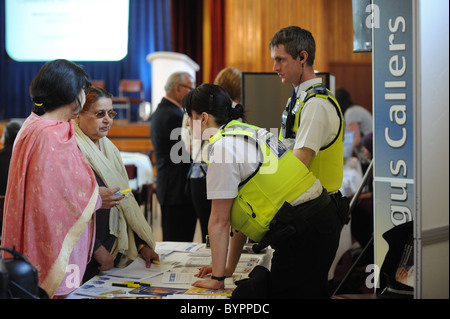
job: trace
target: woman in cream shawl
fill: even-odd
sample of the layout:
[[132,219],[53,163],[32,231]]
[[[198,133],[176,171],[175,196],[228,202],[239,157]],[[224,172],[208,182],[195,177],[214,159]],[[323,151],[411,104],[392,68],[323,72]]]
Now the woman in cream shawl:
[[[93,255],[94,259],[88,267],[91,273],[87,270],[84,280],[86,280],[100,270],[110,270],[114,265],[121,267],[135,259],[139,252],[146,262],[148,268],[151,264],[151,260],[159,260],[159,256],[154,252],[155,244],[152,231],[133,195],[130,193],[115,203],[117,204],[107,212],[97,211],[96,242]],[[112,192],[129,188],[129,182],[127,173],[118,150],[110,140],[106,137],[114,117],[117,113],[112,108],[112,94],[100,88],[91,87],[87,94],[83,110],[75,121],[75,128],[77,144],[95,172],[99,186],[106,186]]]

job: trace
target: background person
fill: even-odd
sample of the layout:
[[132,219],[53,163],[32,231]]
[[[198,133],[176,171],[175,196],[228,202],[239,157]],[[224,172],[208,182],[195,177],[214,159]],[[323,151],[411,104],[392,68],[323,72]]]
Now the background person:
[[4,128],[1,140],[3,147],[0,151],[0,195],[5,195],[6,191],[10,162],[12,154],[13,146],[16,137],[21,127],[21,124],[13,121],[8,123]]
[[214,80],[214,84],[218,85],[224,88],[227,92],[234,103],[235,104],[241,104],[242,95],[241,91],[242,73],[241,71],[233,67],[226,67],[219,72]]
[[[96,214],[96,237],[93,254],[93,258],[88,265],[84,279],[85,282],[101,271],[109,270],[115,266],[122,267],[135,259],[139,252],[146,262],[146,266],[150,268],[152,259],[159,260],[159,256],[154,251],[155,243],[151,229],[133,195],[131,193],[120,197],[112,208],[98,210]],[[87,92],[86,101],[82,111],[75,120],[75,128],[77,144],[83,154],[88,160],[95,173],[99,186],[107,187],[111,193],[129,188],[128,176],[119,151],[115,145],[106,137],[113,122],[113,118],[118,114],[113,110],[112,101],[112,95],[104,89],[92,87]]]
[[[373,232],[373,173],[368,178],[365,187],[359,196],[355,208],[352,213],[352,217],[351,230],[352,234],[363,249],[371,239]],[[373,134],[371,131],[362,138],[362,150],[368,159],[372,159],[373,145]],[[367,264],[373,263],[373,254],[367,253],[364,257],[363,262]],[[367,251],[369,252],[373,251],[373,242]]]
[[[0,151],[0,196],[4,196],[6,192],[9,170],[10,162],[12,154],[13,146],[17,134],[21,127],[21,124],[17,122],[9,122],[4,128],[1,140],[3,147]],[[3,216],[0,219],[0,247],[1,245],[1,232],[3,221]],[[0,210],[3,211],[3,207],[1,207]],[[4,202],[2,199],[1,206]]]
[[372,132],[373,121],[371,113],[363,107],[354,103],[351,98],[350,93],[344,88],[340,88],[336,90],[335,95],[338,102],[344,115],[344,119],[346,130],[354,132],[354,137],[353,150],[357,156],[361,164],[363,173],[364,174],[370,163],[370,159],[364,153],[362,149],[362,140],[364,136]]
[[163,238],[164,241],[182,241],[189,242],[193,240],[197,218],[191,199],[185,192],[187,177],[190,166],[190,155],[187,148],[181,138],[182,121],[184,113],[180,103],[183,97],[194,88],[193,78],[186,72],[177,72],[169,76],[165,86],[166,94],[151,117],[151,138],[154,148],[156,163],[156,191],[158,200],[161,206]]
[[373,124],[372,115],[368,110],[352,101],[350,93],[344,88],[338,88],[335,93],[336,100],[338,101],[342,111],[344,115],[344,119],[347,130],[354,122],[357,126],[361,137],[372,132],[373,128]]

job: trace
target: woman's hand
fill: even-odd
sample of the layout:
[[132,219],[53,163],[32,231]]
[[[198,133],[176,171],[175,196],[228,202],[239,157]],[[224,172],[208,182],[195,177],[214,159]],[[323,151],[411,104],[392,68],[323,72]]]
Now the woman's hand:
[[113,188],[99,187],[99,194],[102,200],[102,204],[101,208],[104,209],[109,209],[115,206],[119,205],[119,201],[123,199],[126,196],[122,195],[113,195],[121,189],[118,187]]
[[203,280],[199,280],[193,283],[192,286],[203,288],[213,289],[217,290],[218,289],[224,289],[224,281],[220,281],[213,279],[207,279]]
[[[202,280],[198,280],[192,284],[192,286],[201,287],[199,288],[218,289],[224,289],[224,281],[219,281],[214,279],[208,278],[209,279]],[[197,277],[202,278],[212,272],[212,266],[203,266],[200,270],[198,274],[194,275]]]
[[114,260],[113,256],[109,253],[103,245],[102,244],[93,254],[94,259],[101,265],[97,268],[101,271],[106,271],[112,269],[114,266]]
[[206,275],[211,273],[212,271],[212,266],[204,266],[200,269],[199,273],[198,273],[195,275],[194,276],[201,278],[202,278]]
[[143,246],[139,252],[142,256],[142,257],[146,262],[146,268],[150,268],[151,266],[151,262],[152,260],[159,261],[159,256],[153,249],[146,245],[144,246]]
[[[195,276],[200,278],[204,278],[207,275],[211,273],[212,273],[212,266],[203,266]],[[225,272],[225,276],[227,277],[231,277],[233,274],[234,270],[229,268],[229,266],[227,266]]]

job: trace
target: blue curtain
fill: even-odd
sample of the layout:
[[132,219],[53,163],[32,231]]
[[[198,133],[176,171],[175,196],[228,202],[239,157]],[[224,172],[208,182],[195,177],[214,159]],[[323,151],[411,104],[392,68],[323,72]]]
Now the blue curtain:
[[[145,97],[147,101],[151,101],[151,65],[145,60],[148,54],[157,51],[171,51],[170,10],[170,0],[130,0],[128,54],[123,60],[115,62],[75,62],[83,66],[93,80],[105,80],[107,89],[113,94],[118,96],[118,87],[120,79],[142,79],[145,90]],[[5,46],[5,7],[4,2],[0,6],[0,114],[0,120],[15,118],[25,118],[31,113],[31,104],[28,92],[29,84],[44,62],[17,62],[12,60],[7,56]],[[101,28],[93,28],[91,37],[102,31]],[[135,113],[131,119],[136,119]]]

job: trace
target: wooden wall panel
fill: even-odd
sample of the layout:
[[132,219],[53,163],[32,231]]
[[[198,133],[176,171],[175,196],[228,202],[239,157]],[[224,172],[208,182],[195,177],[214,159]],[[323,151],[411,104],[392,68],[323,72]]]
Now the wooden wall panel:
[[372,63],[348,62],[330,62],[330,72],[336,76],[336,88],[343,87],[349,92],[354,103],[362,106],[372,113]]
[[[290,25],[300,25],[309,30],[314,34],[324,34],[327,27],[327,19],[317,19],[318,12],[323,13],[325,10],[325,0],[227,0],[225,13],[226,49],[226,65],[233,66],[247,72],[268,72],[272,71],[272,62],[268,45],[274,33],[283,27]],[[326,50],[317,50],[316,63],[319,67],[326,63],[325,54]],[[318,46],[322,47],[328,44],[317,37]],[[307,11],[303,8],[309,8]]]
[[117,124],[115,123],[111,128],[108,133],[108,137],[115,145],[120,151],[131,152],[139,152],[147,154],[151,154],[153,150],[153,146],[150,137],[150,124]]
[[371,110],[372,100],[371,101],[372,92],[371,69],[372,57],[371,53],[353,53],[353,33],[352,0],[226,0],[225,5],[225,59],[226,65],[235,67],[244,72],[272,72],[272,62],[268,45],[273,34],[284,26],[297,25],[311,31],[316,41],[316,54],[315,69],[322,72],[336,72],[336,81],[337,87],[344,86],[351,92],[356,102]]
[[317,70],[325,72],[329,70],[329,62],[358,62],[371,63],[371,53],[353,53],[352,0],[227,0],[225,12],[226,48],[226,65],[234,66],[249,72],[268,72],[272,70],[272,64],[268,44],[274,33],[283,27],[291,25],[297,25],[312,32],[316,41],[316,59],[315,66]]
[[371,63],[372,59],[371,53],[353,53],[353,29],[352,6],[352,0],[326,0],[328,11],[329,28],[328,33],[331,35],[328,40],[329,42],[329,62],[348,62]]

